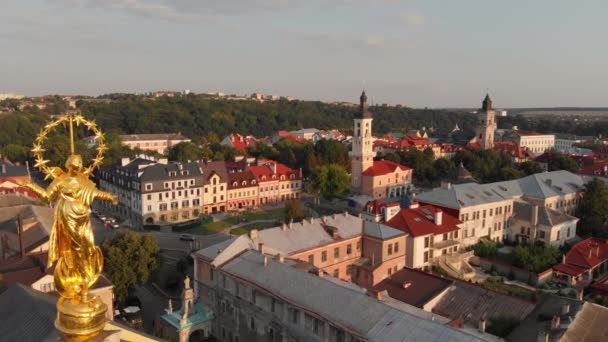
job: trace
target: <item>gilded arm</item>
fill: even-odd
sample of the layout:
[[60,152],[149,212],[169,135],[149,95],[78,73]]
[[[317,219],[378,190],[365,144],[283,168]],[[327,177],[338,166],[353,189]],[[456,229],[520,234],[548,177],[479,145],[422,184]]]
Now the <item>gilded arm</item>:
[[47,202],[51,201],[55,195],[57,191],[57,182],[53,181],[46,190],[38,185],[34,183],[30,182],[17,182],[21,185],[29,189],[37,195],[43,200]]
[[96,193],[95,198],[101,200],[106,200],[111,201],[113,205],[117,205],[118,203],[116,195],[113,194],[108,192],[100,191],[98,190]]

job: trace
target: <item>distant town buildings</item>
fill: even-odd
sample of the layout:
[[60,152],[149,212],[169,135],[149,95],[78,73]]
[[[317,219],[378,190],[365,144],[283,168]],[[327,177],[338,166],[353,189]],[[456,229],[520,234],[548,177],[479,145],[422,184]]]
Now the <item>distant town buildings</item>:
[[153,151],[162,154],[164,154],[173,146],[181,142],[190,142],[191,140],[185,137],[179,132],[178,133],[160,134],[143,134],[121,135],[120,138],[123,144],[133,149],[138,148],[145,151]]
[[372,135],[372,127],[373,115],[368,109],[366,93],[362,92],[360,99],[359,113],[360,117],[354,119],[354,130],[351,150],[349,154],[351,161],[351,189],[374,198],[398,197],[404,192],[407,185],[411,183],[413,170],[411,168],[392,162],[384,160],[374,161],[376,154],[374,151],[374,139]]
[[544,134],[536,132],[515,131],[515,142],[521,147],[527,147],[530,151],[536,155],[542,154],[542,153],[555,147],[555,135],[548,134]]
[[0,101],[8,99],[19,99],[26,98],[24,97],[26,96],[13,93],[0,93]]
[[244,136],[238,133],[234,133],[225,137],[220,143],[222,145],[232,147],[238,150],[246,151],[247,147],[253,147],[257,144],[257,140],[254,136],[248,135]]
[[29,188],[19,185],[18,182],[26,182],[30,181],[30,175],[29,164],[14,163],[6,159],[0,159],[0,195],[7,194],[12,194],[29,197],[30,198],[38,198]]
[[475,131],[475,136],[469,143],[470,146],[485,149],[492,149],[494,146],[494,135],[497,127],[496,118],[496,114],[493,108],[492,101],[487,93],[486,96],[482,102],[482,108],[477,113],[477,125]]

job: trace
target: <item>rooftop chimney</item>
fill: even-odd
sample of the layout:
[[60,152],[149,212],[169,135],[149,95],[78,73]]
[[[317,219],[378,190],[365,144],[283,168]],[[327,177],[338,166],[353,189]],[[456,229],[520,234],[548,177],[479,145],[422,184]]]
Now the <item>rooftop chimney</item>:
[[291,218],[289,222],[289,225],[288,226],[290,230],[293,226],[293,218]]
[[419,203],[415,201],[412,201],[409,207],[410,209],[414,209],[419,208]]
[[2,174],[6,174],[6,166],[7,165],[3,164],[1,166],[1,172]]
[[539,209],[538,205],[532,205],[531,220],[531,225],[534,227],[536,227],[538,223],[538,215]]
[[23,233],[24,233],[23,228],[22,220],[20,215],[18,215],[17,218],[17,222],[19,235],[20,253],[21,258],[25,258],[26,254],[25,249],[25,245]]
[[478,323],[478,330],[483,333],[485,333],[486,327],[486,323],[485,318],[481,317]]
[[262,243],[258,243],[258,251],[261,253],[263,253],[263,248],[264,244]]
[[405,281],[402,286],[405,289],[409,288],[411,285],[412,284],[411,281]]
[[258,230],[256,229],[252,229],[249,233],[250,240],[251,239],[257,239],[258,237]]
[[439,225],[438,226],[442,225],[442,222],[443,214],[442,210],[437,210],[435,213],[434,217],[434,221],[435,225]]
[[568,315],[570,310],[570,305],[567,303],[563,303],[561,306],[561,315]]
[[553,317],[551,323],[551,329],[558,329],[560,326],[560,316],[556,315],[554,316]]
[[264,262],[263,260],[264,265],[264,268],[267,268],[268,266],[268,257],[266,256],[264,256]]
[[287,224],[283,223],[281,227],[282,232],[283,231],[286,231],[287,229]]

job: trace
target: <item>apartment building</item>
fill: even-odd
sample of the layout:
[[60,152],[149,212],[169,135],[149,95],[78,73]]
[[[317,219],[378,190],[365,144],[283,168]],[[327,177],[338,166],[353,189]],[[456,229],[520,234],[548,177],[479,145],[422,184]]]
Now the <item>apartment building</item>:
[[210,162],[197,162],[204,175],[203,178],[203,196],[202,200],[203,204],[203,214],[212,214],[226,211],[226,207],[228,186],[228,173],[224,162],[218,161],[214,161]]
[[145,151],[152,151],[164,154],[173,146],[181,142],[190,142],[191,140],[185,137],[179,132],[177,133],[147,134],[143,134],[121,135],[120,137],[122,144],[127,146],[132,149],[138,148]]
[[579,219],[566,213],[544,206],[540,206],[517,198],[514,202],[514,214],[512,218],[511,229],[508,230],[509,240],[521,242],[528,242],[541,241],[548,245],[559,247],[576,237],[576,225]]
[[420,194],[415,199],[422,204],[430,204],[441,208],[447,213],[459,218],[464,224],[462,228],[462,243],[466,246],[474,244],[482,237],[486,236],[495,241],[501,241],[513,236],[513,232],[509,232],[514,214],[514,200],[521,199],[533,204],[555,210],[559,212],[571,215],[580,201],[586,180],[581,176],[563,170],[535,174],[515,180],[483,184],[472,183],[456,184],[445,183],[441,187]]
[[534,132],[515,131],[515,140],[517,144],[521,147],[526,147],[533,153],[537,155],[542,154],[542,153],[555,147],[555,135],[545,134]]
[[123,158],[119,164],[114,165],[103,168],[98,172],[99,186],[102,190],[112,192],[118,196],[118,205],[114,206],[109,203],[104,203],[106,209],[123,219],[128,220],[130,224],[138,227],[148,224],[178,223],[198,218],[201,212],[203,188],[203,172],[197,163],[168,163],[165,158],[160,160],[140,158],[131,161],[129,158]]
[[440,318],[414,307],[405,307],[389,302],[384,302],[366,294],[362,289],[352,286],[347,287],[326,276],[311,274],[305,263],[279,256],[273,257],[249,248],[226,259],[216,247],[212,246],[195,253],[195,292],[203,303],[215,312],[216,318],[212,323],[211,333],[221,341],[323,341],[342,342],[414,340],[435,341],[494,341],[494,337],[451,327]]
[[227,194],[227,204],[226,209],[230,211],[234,210],[253,209],[257,207],[259,203],[259,198],[258,191],[259,187],[255,178],[251,170],[247,170],[228,173]]
[[258,160],[255,164],[247,167],[253,174],[259,186],[259,204],[272,204],[291,199],[300,198],[302,189],[302,171],[292,169],[278,162],[269,160]]

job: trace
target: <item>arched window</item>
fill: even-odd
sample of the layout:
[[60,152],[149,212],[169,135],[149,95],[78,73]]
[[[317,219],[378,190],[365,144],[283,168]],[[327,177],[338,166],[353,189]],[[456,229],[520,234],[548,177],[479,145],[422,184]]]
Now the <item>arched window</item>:
[[236,182],[237,181],[233,182],[233,186],[235,187],[239,184]]
[[290,177],[290,179],[293,179],[291,180],[295,179],[295,175],[293,174],[291,174]]
[[242,183],[243,186],[247,185],[247,181],[246,183],[245,179]]

